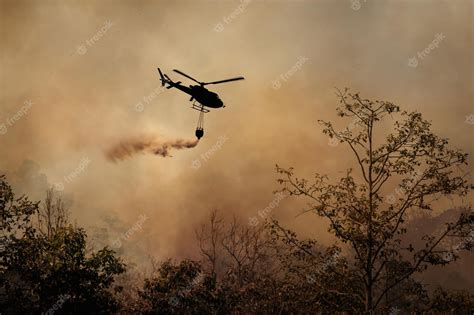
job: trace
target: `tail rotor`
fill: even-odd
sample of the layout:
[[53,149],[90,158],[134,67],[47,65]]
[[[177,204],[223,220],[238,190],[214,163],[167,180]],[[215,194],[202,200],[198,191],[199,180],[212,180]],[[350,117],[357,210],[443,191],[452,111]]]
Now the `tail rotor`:
[[167,79],[164,76],[160,69],[161,68],[157,68],[160,76],[160,81],[161,79],[162,86],[165,86],[165,83],[168,83]]

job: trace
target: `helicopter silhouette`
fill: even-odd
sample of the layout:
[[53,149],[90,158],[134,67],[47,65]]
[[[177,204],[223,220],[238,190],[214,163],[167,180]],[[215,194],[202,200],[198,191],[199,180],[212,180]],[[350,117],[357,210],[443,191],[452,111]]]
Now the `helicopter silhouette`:
[[161,72],[160,68],[157,68],[160,75],[162,86],[166,86],[167,89],[175,88],[191,96],[190,101],[193,103],[191,108],[200,112],[198,123],[195,134],[198,140],[204,135],[204,131],[203,127],[204,121],[204,114],[210,111],[208,108],[216,109],[226,107],[219,97],[217,93],[212,92],[205,88],[204,86],[212,84],[217,84],[239,80],[243,80],[245,77],[240,77],[210,82],[201,82],[186,74],[178,70],[174,69],[173,71],[199,84],[200,85],[191,85],[187,86],[181,85],[181,81],[175,82],[170,79],[167,75]]

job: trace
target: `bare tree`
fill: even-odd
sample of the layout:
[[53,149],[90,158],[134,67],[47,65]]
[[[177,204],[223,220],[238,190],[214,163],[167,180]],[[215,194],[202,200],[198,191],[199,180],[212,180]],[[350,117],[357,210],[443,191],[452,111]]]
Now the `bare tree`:
[[228,223],[218,216],[218,212],[215,210],[211,212],[209,223],[202,225],[200,229],[196,233],[201,253],[208,265],[211,272],[215,273],[218,278],[231,274],[235,277],[239,286],[252,282],[257,277],[261,277],[272,272],[274,270],[276,259],[275,248],[271,238],[263,225],[259,227],[253,227],[239,221],[235,216]]
[[[473,186],[467,182],[466,175],[461,172],[461,166],[467,164],[467,154],[448,147],[448,140],[440,137],[431,132],[429,123],[417,112],[400,112],[399,107],[389,102],[363,99],[357,94],[350,94],[347,89],[338,93],[341,107],[336,109],[340,117],[349,117],[357,127],[337,131],[330,122],[320,121],[324,128],[323,132],[337,141],[346,145],[356,161],[357,177],[351,168],[338,182],[331,183],[327,176],[316,174],[312,181],[295,177],[293,168],[284,169],[277,166],[277,171],[283,176],[279,180],[283,190],[295,196],[304,196],[311,202],[305,211],[313,212],[329,221],[329,230],[341,241],[349,245],[354,254],[352,266],[357,272],[364,287],[365,307],[366,313],[373,313],[389,292],[409,279],[414,273],[423,271],[431,265],[445,265],[452,259],[445,259],[446,255],[456,259],[460,250],[471,249],[472,237],[460,247],[443,248],[440,243],[447,238],[466,239],[473,227],[474,217],[472,211],[464,212],[455,222],[448,222],[440,235],[424,235],[423,246],[416,248],[411,244],[403,244],[401,236],[407,232],[407,221],[411,213],[431,210],[437,199],[446,196],[465,196]],[[404,266],[402,271],[387,279],[387,265],[395,261]],[[396,115],[401,120],[395,120],[391,133],[383,134],[388,128],[380,123],[387,117]]]
[[203,224],[200,229],[196,231],[196,237],[198,241],[201,254],[207,261],[209,266],[209,272],[212,274],[216,274],[217,270],[218,250],[220,240],[219,239],[220,233],[221,235],[223,221],[218,216],[217,209],[210,212],[209,224]]
[[235,216],[227,220],[222,219],[214,210],[210,216],[210,221],[202,226],[197,233],[201,253],[204,259],[203,266],[205,270],[214,270],[213,276],[216,285],[214,295],[219,297],[221,303],[226,306],[226,310],[221,310],[225,313],[278,313],[289,307],[288,299],[290,295],[285,288],[282,288],[284,275],[277,253],[277,248],[269,232],[263,224],[255,227],[241,221]]
[[53,188],[46,190],[46,197],[43,203],[42,207],[39,208],[38,215],[38,229],[41,233],[49,238],[54,234],[57,230],[66,226],[68,222],[68,211],[66,205],[61,197],[56,195],[56,193]]

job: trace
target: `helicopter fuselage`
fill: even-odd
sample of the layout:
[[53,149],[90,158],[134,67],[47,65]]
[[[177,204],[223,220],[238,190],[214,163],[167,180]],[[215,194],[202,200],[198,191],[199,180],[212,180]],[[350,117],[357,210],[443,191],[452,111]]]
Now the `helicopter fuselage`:
[[188,87],[178,84],[180,83],[176,83],[171,86],[176,88],[191,96],[191,100],[195,100],[199,103],[206,107],[213,108],[220,108],[224,106],[223,102],[216,93],[212,92],[201,86],[197,85],[191,85]]

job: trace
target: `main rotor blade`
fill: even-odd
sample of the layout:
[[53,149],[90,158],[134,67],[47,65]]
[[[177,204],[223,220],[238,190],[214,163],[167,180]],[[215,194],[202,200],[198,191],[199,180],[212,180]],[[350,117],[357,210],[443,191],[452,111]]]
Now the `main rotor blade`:
[[216,81],[211,82],[203,83],[203,85],[214,84],[218,84],[228,82],[240,80],[242,80],[245,78],[243,77],[238,77],[229,79],[224,80]]
[[176,69],[173,70],[173,71],[178,73],[190,79],[199,84],[203,84],[190,76]]

